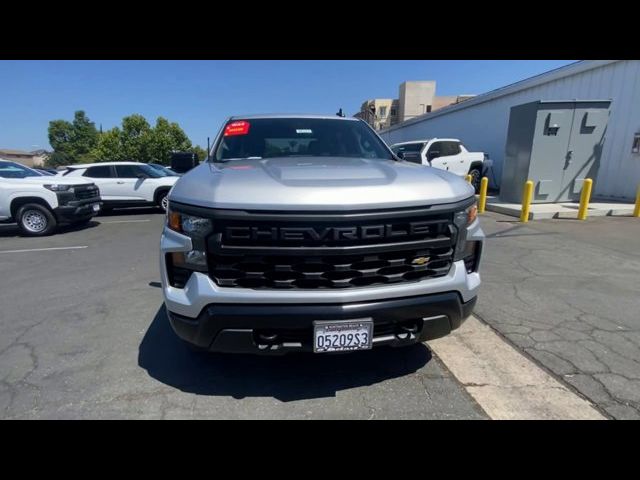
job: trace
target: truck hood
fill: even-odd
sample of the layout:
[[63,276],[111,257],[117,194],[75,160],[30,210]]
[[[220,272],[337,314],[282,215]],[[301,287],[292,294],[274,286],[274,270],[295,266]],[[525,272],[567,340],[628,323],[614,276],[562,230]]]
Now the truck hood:
[[188,172],[178,180],[170,194],[170,201],[212,208],[258,210],[281,210],[298,211],[374,209],[421,206],[456,202],[468,198],[474,194],[473,188],[460,177],[441,170],[401,161],[344,157],[290,157],[258,160],[235,160],[224,163],[204,163]]

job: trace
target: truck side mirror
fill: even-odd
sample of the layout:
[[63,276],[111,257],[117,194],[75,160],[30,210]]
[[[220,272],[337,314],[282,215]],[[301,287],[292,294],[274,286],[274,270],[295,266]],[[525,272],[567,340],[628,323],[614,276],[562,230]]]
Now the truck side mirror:
[[439,157],[440,155],[440,151],[436,150],[434,150],[429,152],[427,157],[429,161]]
[[400,151],[396,153],[396,156],[401,159],[404,159],[404,153],[401,151]]

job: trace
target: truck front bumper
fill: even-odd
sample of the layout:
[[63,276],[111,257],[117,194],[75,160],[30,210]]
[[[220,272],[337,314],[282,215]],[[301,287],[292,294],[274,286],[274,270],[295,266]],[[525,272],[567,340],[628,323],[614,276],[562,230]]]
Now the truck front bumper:
[[[88,198],[77,198],[74,192],[57,192],[58,202],[58,207],[53,209],[56,219],[61,223],[72,223],[89,219],[96,215],[100,211],[102,204],[99,194],[94,195]],[[100,191],[95,189],[96,193]]]
[[[363,318],[372,318],[374,322],[374,346],[385,344],[399,346],[444,336],[459,326],[468,316],[473,308],[481,281],[478,271],[468,272],[463,260],[454,262],[447,276],[412,282],[337,290],[275,290],[220,287],[205,273],[193,272],[183,288],[172,287],[169,282],[165,256],[169,253],[192,250],[191,238],[164,227],[160,244],[160,269],[165,303],[171,324],[178,336],[202,349],[214,351],[276,354],[291,351],[311,351],[312,321],[317,320],[339,320]],[[484,235],[477,221],[467,229],[466,241],[484,241]],[[266,347],[260,343],[258,337],[262,331],[278,334],[281,342]],[[409,336],[402,333],[402,327],[414,323],[420,328]]]
[[[100,210],[102,203],[98,201],[94,201],[79,205],[71,205],[61,206],[54,209],[57,220],[61,223],[72,223],[89,219],[98,214]],[[95,209],[94,205],[98,205],[98,210]]]
[[380,301],[322,305],[314,304],[210,304],[194,319],[168,311],[169,320],[175,333],[185,341],[203,350],[232,353],[245,353],[277,355],[295,351],[312,352],[313,324],[314,320],[345,320],[357,318],[371,318],[374,324],[373,346],[389,345],[394,347],[407,345],[445,336],[458,327],[470,314],[476,301],[475,297],[464,304],[456,292],[384,300]]

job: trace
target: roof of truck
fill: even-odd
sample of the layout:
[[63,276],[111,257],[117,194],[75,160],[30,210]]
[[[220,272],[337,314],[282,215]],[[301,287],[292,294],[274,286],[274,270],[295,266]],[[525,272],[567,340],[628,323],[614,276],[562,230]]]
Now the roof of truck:
[[97,166],[125,165],[141,165],[143,162],[120,161],[112,161],[110,162],[104,162],[92,163],[80,164],[70,165],[65,167],[71,169],[82,169]]
[[442,138],[434,137],[434,138],[415,140],[391,144],[391,146],[396,146],[412,144],[423,143],[429,142],[434,140],[443,141],[447,141],[460,142],[460,140],[455,138]]
[[361,121],[357,118],[353,117],[340,117],[336,115],[305,114],[297,114],[275,113],[270,114],[264,114],[242,115],[235,115],[229,118],[229,120],[245,120],[258,119],[281,118],[298,118],[321,119],[343,120],[348,121]]

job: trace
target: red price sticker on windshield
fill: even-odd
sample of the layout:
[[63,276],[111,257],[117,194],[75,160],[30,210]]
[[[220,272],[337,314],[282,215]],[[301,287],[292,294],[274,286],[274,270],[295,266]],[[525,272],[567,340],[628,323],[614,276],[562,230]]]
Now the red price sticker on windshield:
[[225,129],[224,136],[244,135],[248,134],[250,123],[245,121],[236,121],[228,124]]

